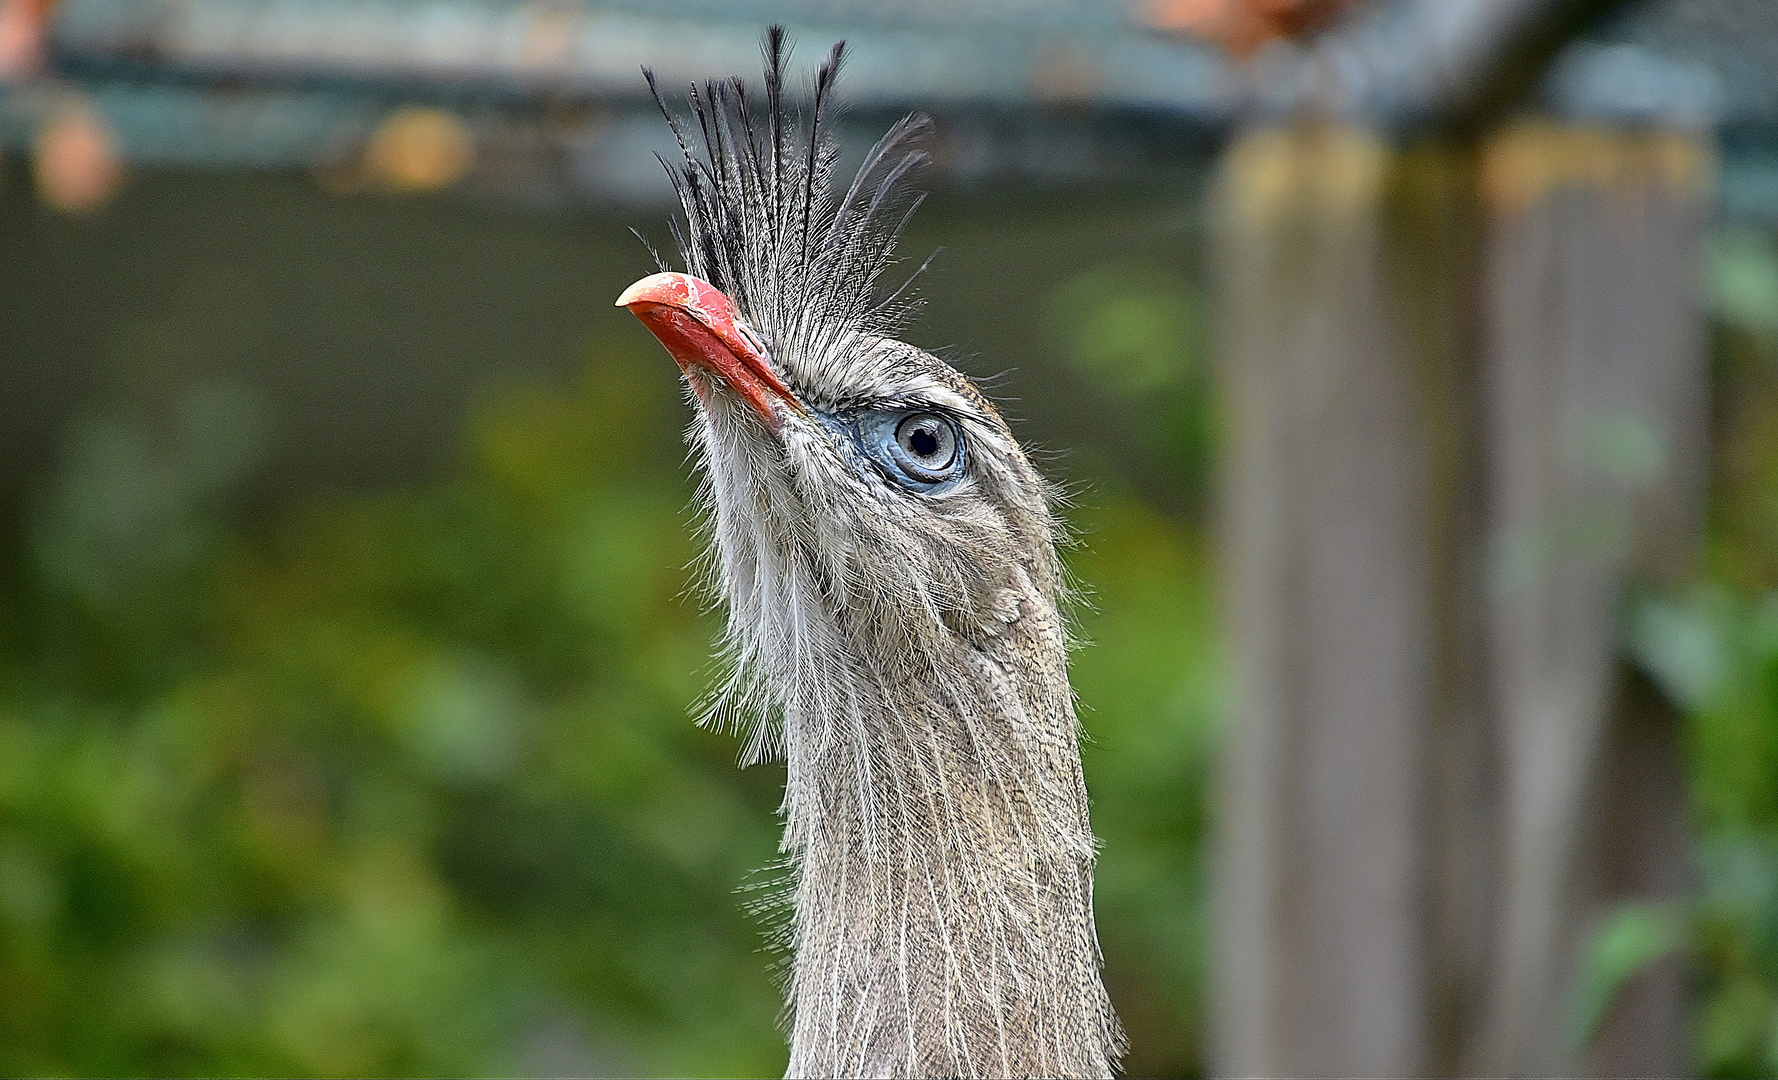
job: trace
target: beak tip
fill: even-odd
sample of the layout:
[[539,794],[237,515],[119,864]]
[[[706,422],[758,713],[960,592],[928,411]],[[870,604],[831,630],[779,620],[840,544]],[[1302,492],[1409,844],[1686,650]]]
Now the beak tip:
[[661,342],[684,371],[690,365],[706,369],[741,395],[773,431],[781,422],[770,401],[774,396],[799,412],[803,410],[755,338],[745,333],[732,301],[716,287],[689,274],[662,271],[631,284],[616,300],[616,306],[629,308]]
[[633,283],[623,291],[615,301],[616,307],[632,307],[639,303],[682,303],[693,294],[687,283],[690,279],[684,274],[663,272],[647,276]]

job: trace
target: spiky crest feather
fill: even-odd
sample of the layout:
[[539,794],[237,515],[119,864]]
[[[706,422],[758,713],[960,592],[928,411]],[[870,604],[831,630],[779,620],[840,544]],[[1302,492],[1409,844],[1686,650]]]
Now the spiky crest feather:
[[687,96],[695,131],[670,107],[651,69],[643,69],[648,86],[674,134],[680,153],[679,160],[662,159],[683,211],[670,227],[685,270],[725,291],[774,354],[794,354],[811,366],[859,334],[894,334],[921,303],[910,287],[931,262],[931,256],[889,295],[878,297],[878,283],[894,260],[895,243],[924,194],[905,191],[905,180],[930,158],[916,144],[933,129],[928,117],[913,113],[894,124],[873,146],[841,198],[834,197],[839,148],[831,133],[834,86],[845,57],[845,42],[838,42],[814,72],[805,116],[796,116],[785,92],[790,45],[783,27],[773,25],[763,36],[765,107],[761,116],[740,77],[692,85]]

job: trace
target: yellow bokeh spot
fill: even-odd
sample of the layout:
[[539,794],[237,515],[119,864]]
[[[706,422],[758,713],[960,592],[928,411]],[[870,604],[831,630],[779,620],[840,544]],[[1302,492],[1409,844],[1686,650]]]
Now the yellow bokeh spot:
[[394,112],[382,122],[372,135],[366,148],[364,168],[367,179],[397,191],[413,192],[434,190],[448,186],[460,179],[474,162],[473,138],[461,120],[446,111],[422,107],[407,107]]
[[68,214],[94,211],[112,198],[122,185],[123,175],[113,133],[100,112],[82,100],[72,100],[56,108],[36,134],[33,149],[33,174],[39,194],[49,205]]

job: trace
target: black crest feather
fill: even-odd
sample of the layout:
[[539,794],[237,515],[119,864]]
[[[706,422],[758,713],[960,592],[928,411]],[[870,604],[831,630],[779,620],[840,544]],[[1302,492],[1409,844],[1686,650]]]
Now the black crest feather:
[[773,351],[812,363],[856,332],[893,333],[919,304],[909,288],[926,263],[887,297],[879,297],[877,284],[893,260],[894,244],[923,195],[904,193],[906,178],[929,158],[916,144],[933,127],[927,117],[914,113],[895,123],[871,149],[846,191],[836,196],[834,178],[840,150],[831,133],[835,85],[845,54],[845,42],[836,43],[816,71],[806,99],[790,101],[785,80],[790,50],[784,27],[774,25],[764,33],[764,108],[739,77],[692,86],[688,95],[689,121],[673,113],[649,68],[644,77],[678,141],[680,160],[662,159],[683,208],[671,229],[686,271],[724,290]]

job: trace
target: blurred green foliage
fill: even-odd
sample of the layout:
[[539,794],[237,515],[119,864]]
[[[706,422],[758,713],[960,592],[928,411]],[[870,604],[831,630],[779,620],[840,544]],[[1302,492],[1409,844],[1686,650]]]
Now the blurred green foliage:
[[512,391],[477,411],[462,476],[420,490],[299,507],[258,537],[225,526],[228,490],[252,465],[263,420],[248,396],[226,386],[196,385],[166,433],[115,420],[86,425],[72,437],[59,478],[32,515],[22,585],[8,601],[0,739],[0,1064],[7,1073],[328,1074],[647,1071],[691,1074],[762,1073],[781,1068],[769,963],[731,892],[775,853],[771,772],[737,773],[730,744],[689,725],[685,708],[699,693],[710,627],[680,596],[690,556],[672,401],[644,392],[654,357],[610,356],[574,392]]
[[1123,452],[1147,463],[1186,496],[1177,501],[1201,517],[1208,494],[1215,444],[1213,377],[1200,294],[1177,268],[1156,261],[1118,260],[1095,265],[1069,278],[1054,289],[1045,310],[1050,335],[1062,345],[1062,355],[1088,385],[1122,412],[1130,445]]
[[1701,836],[1696,860],[1700,890],[1683,913],[1629,905],[1611,915],[1593,939],[1594,962],[1584,968],[1583,980],[1596,985],[1588,996],[1602,999],[1643,963],[1682,947],[1691,950],[1702,983],[1695,1048],[1702,1071],[1711,1076],[1768,1076],[1778,1072],[1778,588],[1753,596],[1737,595],[1717,581],[1678,598],[1644,600],[1631,612],[1632,649],[1670,695],[1688,710],[1687,741],[1694,812]]
[[1778,1075],[1778,250],[1769,234],[1739,229],[1719,235],[1709,250],[1709,286],[1716,318],[1713,333],[1716,407],[1713,482],[1705,580],[1681,596],[1643,597],[1632,605],[1627,623],[1630,651],[1686,715],[1686,743],[1697,843],[1697,895],[1682,911],[1631,905],[1612,914],[1593,937],[1591,963],[1583,967],[1582,1003],[1608,995],[1636,966],[1679,948],[1690,952],[1700,984],[1695,1051],[1700,1072],[1713,1076]]
[[[573,388],[518,387],[487,395],[470,420],[462,463],[449,478],[385,494],[307,499],[266,519],[240,513],[239,493],[263,458],[272,421],[248,387],[209,378],[192,384],[167,422],[125,412],[91,418],[67,436],[56,476],[37,492],[0,608],[0,1073],[41,1075],[778,1074],[784,1059],[774,965],[744,892],[775,859],[781,768],[736,769],[737,743],[691,724],[692,705],[706,688],[715,620],[686,595],[694,552],[680,410],[668,368],[641,336],[631,349],[600,345]],[[1086,758],[1105,850],[1098,896],[1113,990],[1137,1037],[1141,1072],[1195,1070],[1202,939],[1204,787],[1220,699],[1207,554],[1196,531],[1112,488],[1085,499],[1071,521],[1087,542],[1069,555],[1086,593],[1076,680],[1092,740]],[[1137,393],[1179,384],[1178,321],[1193,317],[1182,283],[1143,293],[1143,334],[1083,301],[1079,356],[1142,374]]]

